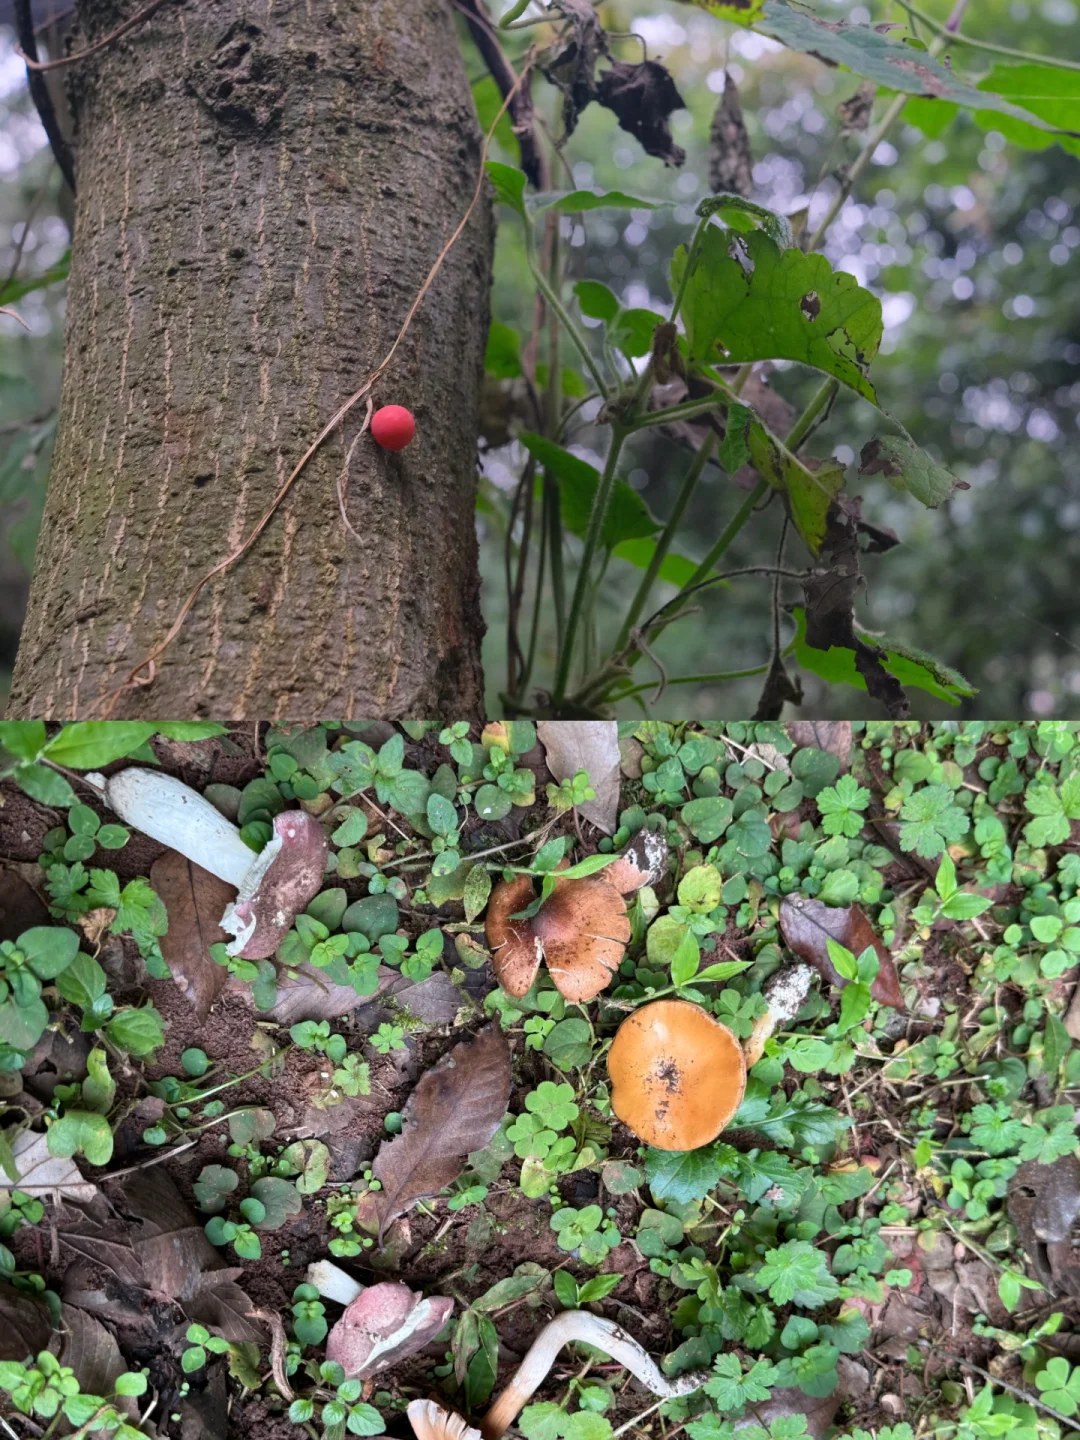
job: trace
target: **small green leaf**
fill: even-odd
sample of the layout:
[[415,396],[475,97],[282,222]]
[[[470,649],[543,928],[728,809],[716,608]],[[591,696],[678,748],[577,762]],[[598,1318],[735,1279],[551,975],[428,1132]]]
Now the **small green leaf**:
[[47,1148],[50,1154],[60,1158],[69,1158],[78,1153],[82,1153],[91,1164],[99,1166],[106,1164],[113,1154],[113,1136],[107,1121],[103,1115],[89,1111],[69,1110],[49,1127],[47,1134]]

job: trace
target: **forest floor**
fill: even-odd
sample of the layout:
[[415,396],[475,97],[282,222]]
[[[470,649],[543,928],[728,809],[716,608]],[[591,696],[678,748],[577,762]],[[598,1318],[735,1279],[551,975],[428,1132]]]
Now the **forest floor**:
[[[673,1378],[705,1367],[708,1383],[665,1403],[587,1344],[563,1350],[517,1424],[527,1440],[609,1440],[620,1433],[721,1440],[750,1425],[776,1440],[831,1436],[1053,1439],[1080,1428],[1080,1181],[1075,1108],[1080,1088],[1080,727],[1060,724],[623,724],[592,733],[567,722],[555,750],[518,722],[504,726],[220,727],[205,739],[135,738],[120,760],[65,750],[77,804],[10,764],[0,801],[0,1094],[6,1138],[0,1151],[0,1413],[8,1436],[46,1437],[106,1426],[184,1439],[410,1434],[404,1405],[429,1395],[476,1424],[549,1317],[579,1307],[616,1322]],[[231,889],[118,818],[79,775],[149,764],[202,793],[259,849],[277,813],[302,805],[331,840],[325,881],[268,962],[228,962],[217,921]],[[652,1149],[614,1115],[607,1056],[618,1026],[658,995],[701,1005],[744,1043],[775,1004],[777,981],[807,967],[813,980],[796,1015],[780,1016],[731,1123],[715,1141],[687,1151]],[[577,916],[584,946],[618,947],[610,985],[584,1004],[563,998],[544,965],[523,998],[499,988],[485,941],[486,907],[508,864],[539,886],[561,861],[584,897],[613,893],[596,864],[646,830],[667,843],[652,882],[625,897],[626,932]],[[306,1288],[308,1265],[330,1258],[363,1286],[389,1280],[454,1303],[439,1337],[358,1382],[327,1361],[326,1338],[342,1307]]]

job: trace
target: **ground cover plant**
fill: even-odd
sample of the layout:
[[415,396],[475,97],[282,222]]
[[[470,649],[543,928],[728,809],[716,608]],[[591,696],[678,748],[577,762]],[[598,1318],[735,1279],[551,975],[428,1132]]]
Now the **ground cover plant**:
[[[1080,1087],[1080,730],[1066,723],[512,723],[259,725],[5,722],[0,729],[0,1416],[9,1435],[287,1436],[521,1434],[528,1440],[612,1440],[621,1433],[700,1440],[957,1437],[1055,1440],[1080,1428],[1077,1092]],[[293,839],[317,830],[321,868],[303,889]],[[201,854],[213,871],[182,852],[202,803]],[[245,873],[240,892],[219,874],[228,852]],[[266,939],[261,905],[270,885],[277,931]]]

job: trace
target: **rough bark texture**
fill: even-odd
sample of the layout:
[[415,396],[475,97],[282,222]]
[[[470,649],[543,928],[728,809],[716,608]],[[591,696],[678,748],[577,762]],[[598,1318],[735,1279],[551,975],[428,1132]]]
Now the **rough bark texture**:
[[[37,566],[8,715],[87,717],[167,631],[188,589],[245,536],[321,426],[385,354],[429,268],[463,214],[478,174],[480,141],[448,0],[179,0],[102,54],[71,67],[78,187],[61,418]],[[148,688],[125,693],[114,716],[310,717],[476,715],[483,709],[474,510],[476,420],[487,317],[492,220],[485,200],[452,251],[373,400],[412,408],[419,437],[398,455],[361,438],[349,477],[349,515],[364,545],[346,535],[334,491],[363,403],[311,461],[273,521],[239,565],[207,586]],[[73,44],[80,49],[135,12],[137,1],[82,0]]]

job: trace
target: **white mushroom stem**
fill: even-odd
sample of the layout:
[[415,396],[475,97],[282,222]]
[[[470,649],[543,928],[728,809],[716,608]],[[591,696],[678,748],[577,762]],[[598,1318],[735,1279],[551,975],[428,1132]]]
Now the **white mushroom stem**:
[[672,1381],[664,1376],[650,1355],[614,1322],[586,1311],[572,1310],[557,1315],[539,1333],[510,1383],[487,1412],[480,1425],[483,1440],[499,1440],[546,1377],[563,1345],[573,1342],[586,1343],[602,1351],[623,1366],[653,1393],[665,1399],[672,1399],[689,1394],[701,1387],[708,1377],[708,1371],[696,1371]]
[[795,1016],[806,1001],[813,973],[809,965],[800,964],[780,970],[767,985],[764,994],[768,1009],[754,1020],[752,1030],[743,1046],[747,1068],[752,1068],[762,1057],[766,1043],[781,1025]]
[[365,1287],[329,1260],[324,1259],[310,1264],[306,1274],[306,1282],[316,1288],[322,1297],[347,1306],[361,1294]]
[[241,889],[259,857],[241,838],[239,829],[200,794],[169,775],[132,766],[107,779],[99,773],[87,774],[87,780],[102,792],[106,804],[129,826],[173,849],[222,880]]

